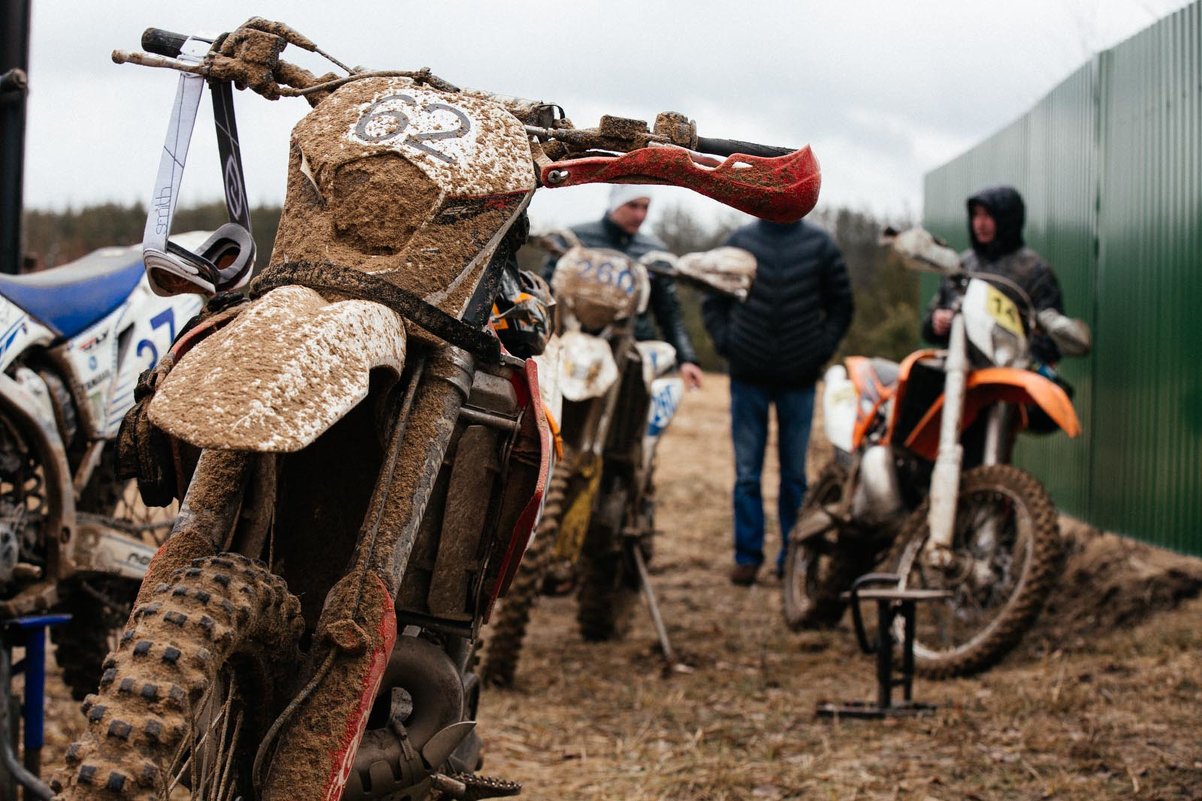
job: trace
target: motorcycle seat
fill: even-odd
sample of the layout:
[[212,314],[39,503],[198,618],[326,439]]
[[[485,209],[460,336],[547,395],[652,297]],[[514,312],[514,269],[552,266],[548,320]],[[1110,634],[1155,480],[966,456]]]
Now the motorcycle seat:
[[871,366],[876,375],[878,382],[885,388],[894,388],[897,382],[900,368],[898,363],[886,359],[873,357],[871,360]]
[[145,272],[139,247],[104,247],[65,265],[37,272],[21,275],[0,275],[0,295],[27,312],[40,323],[65,338],[73,337],[118,308],[132,292]]

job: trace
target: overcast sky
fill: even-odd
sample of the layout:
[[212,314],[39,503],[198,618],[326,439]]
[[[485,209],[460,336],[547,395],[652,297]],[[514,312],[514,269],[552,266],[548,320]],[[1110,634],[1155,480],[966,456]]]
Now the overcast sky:
[[[228,31],[252,14],[285,21],[347,64],[397,69],[427,66],[452,83],[558,103],[578,126],[592,126],[603,113],[652,120],[658,111],[675,110],[695,118],[703,135],[813,148],[823,167],[822,206],[845,205],[895,216],[921,212],[922,176],[1018,117],[1098,50],[1111,46],[1186,4],[1183,0],[882,0],[741,2],[618,0],[435,0],[358,3],[209,0],[202,2],[33,0],[25,185],[26,207],[58,209],[105,201],[144,202],[149,195],[176,86],[176,73],[111,63],[111,49],[137,49],[141,31],[149,25],[189,33]],[[251,93],[237,93],[236,107],[251,200],[278,204],[283,198],[289,130],[309,107],[298,99],[269,102]],[[220,199],[221,185],[208,101],[204,101],[185,175],[182,204]],[[540,192],[531,210],[536,227],[599,216],[606,189],[586,187]],[[685,200],[683,190],[656,190],[656,207],[683,201],[705,214],[718,214],[722,208],[708,200]],[[289,49],[300,63],[317,68],[312,56]]]

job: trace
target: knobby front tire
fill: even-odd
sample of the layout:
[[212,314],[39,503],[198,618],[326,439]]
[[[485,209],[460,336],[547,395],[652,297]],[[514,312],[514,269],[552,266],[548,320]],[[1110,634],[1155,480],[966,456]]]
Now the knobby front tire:
[[1062,569],[1062,548],[1057,511],[1048,493],[1034,477],[1012,465],[990,465],[969,470],[962,475],[952,547],[952,566],[938,569],[927,563],[922,550],[928,536],[929,498],[909,518],[896,545],[892,562],[904,588],[948,590],[954,594],[948,600],[927,602],[918,608],[914,648],[916,669],[930,679],[967,675],[990,668],[1011,650],[1034,623]]
[[303,626],[298,598],[288,592],[283,580],[240,554],[225,554],[195,560],[153,591],[152,600],[136,607],[115,653],[106,661],[98,695],[88,696],[82,707],[89,724],[81,740],[68,747],[63,799],[78,801],[120,798],[161,801],[182,791],[193,799],[253,797],[251,769],[257,748],[276,711],[276,703],[300,663],[297,645]]
[[782,606],[787,626],[795,631],[836,626],[847,604],[839,599],[840,593],[848,589],[856,576],[855,572],[858,561],[841,549],[838,527],[801,541],[796,535],[809,516],[820,512],[821,507],[841,502],[847,476],[846,470],[833,460],[823,468],[819,477],[808,490],[798,515],[798,520],[788,540],[782,589],[783,597]]

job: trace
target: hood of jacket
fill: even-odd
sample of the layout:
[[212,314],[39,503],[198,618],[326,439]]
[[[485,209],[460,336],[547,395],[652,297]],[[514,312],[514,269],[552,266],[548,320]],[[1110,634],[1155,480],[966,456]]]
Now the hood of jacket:
[[[968,198],[966,203],[969,217],[968,228],[973,251],[982,258],[993,260],[1017,251],[1024,246],[1023,231],[1025,220],[1025,206],[1022,197],[1017,190],[1008,186],[996,186],[981,190]],[[986,209],[994,220],[996,227],[996,234],[993,240],[987,244],[980,243],[973,232],[971,220],[973,207],[979,205]]]

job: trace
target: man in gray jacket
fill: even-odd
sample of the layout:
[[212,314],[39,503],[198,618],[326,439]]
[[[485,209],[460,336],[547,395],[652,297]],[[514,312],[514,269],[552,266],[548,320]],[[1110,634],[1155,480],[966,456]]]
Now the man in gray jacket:
[[776,406],[780,479],[778,506],[782,543],[775,563],[778,576],[783,569],[786,540],[806,490],[805,464],[814,402],[814,386],[824,364],[831,358],[850,324],[853,311],[852,291],[843,258],[832,238],[821,229],[805,221],[782,225],[760,220],[740,228],[729,236],[725,244],[749,250],[757,259],[756,279],[745,303],[711,294],[703,303],[704,322],[719,354],[728,359],[731,381],[731,407],[736,476],[734,491],[734,564],[730,581],[747,587],[753,583],[764,558],[763,547],[765,519],[761,491],[761,475],[768,433],[769,407]]

